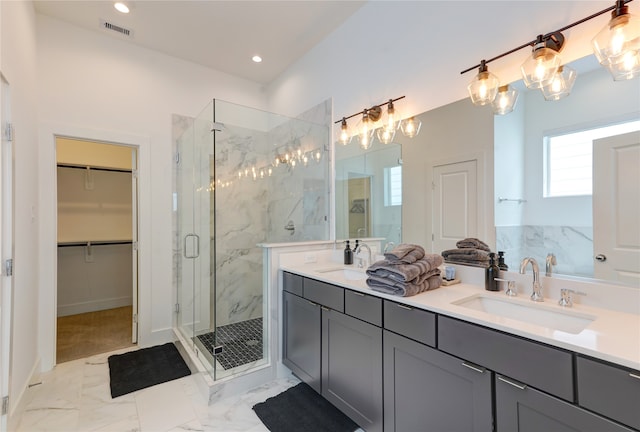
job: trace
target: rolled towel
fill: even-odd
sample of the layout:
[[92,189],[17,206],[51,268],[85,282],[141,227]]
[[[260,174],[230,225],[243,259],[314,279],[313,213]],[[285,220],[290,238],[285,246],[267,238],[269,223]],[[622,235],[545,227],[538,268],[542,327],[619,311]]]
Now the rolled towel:
[[392,250],[384,254],[386,260],[392,262],[396,262],[400,263],[409,264],[413,263],[421,259],[425,256],[425,249],[418,245],[402,243],[398,245]]
[[476,238],[467,238],[457,242],[456,245],[457,248],[468,248],[477,249],[485,251],[490,252],[489,246],[484,242]]
[[367,275],[371,276],[375,276],[379,278],[387,278],[397,282],[412,282],[422,275],[427,274],[438,268],[443,262],[442,256],[435,254],[428,254],[421,259],[411,264],[394,263],[387,260],[379,261],[372,264],[366,271]]
[[389,279],[380,279],[376,277],[369,277],[366,282],[371,289],[378,292],[405,297],[411,296],[430,290],[440,287],[442,283],[442,279],[438,271],[438,274],[434,274],[422,280],[418,283],[399,283],[389,284]]

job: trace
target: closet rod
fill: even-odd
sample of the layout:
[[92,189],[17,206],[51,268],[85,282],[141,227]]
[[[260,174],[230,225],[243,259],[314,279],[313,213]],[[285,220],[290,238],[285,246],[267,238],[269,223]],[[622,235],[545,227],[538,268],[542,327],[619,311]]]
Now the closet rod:
[[134,242],[130,241],[87,241],[85,242],[72,242],[58,243],[58,247],[68,247],[87,246],[114,245],[118,245],[131,244]]
[[[108,168],[94,167],[89,166],[91,170],[100,171],[117,172],[121,172],[130,173],[133,171],[130,169]],[[57,167],[68,168],[77,169],[81,169],[86,170],[88,166],[83,166],[64,164],[57,164]]]

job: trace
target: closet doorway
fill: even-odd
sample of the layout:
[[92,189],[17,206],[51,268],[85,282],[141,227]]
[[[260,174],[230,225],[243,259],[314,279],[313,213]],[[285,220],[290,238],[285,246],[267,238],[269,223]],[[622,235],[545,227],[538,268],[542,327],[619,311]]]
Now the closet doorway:
[[57,310],[56,364],[137,344],[137,149],[131,146],[56,136],[57,188]]

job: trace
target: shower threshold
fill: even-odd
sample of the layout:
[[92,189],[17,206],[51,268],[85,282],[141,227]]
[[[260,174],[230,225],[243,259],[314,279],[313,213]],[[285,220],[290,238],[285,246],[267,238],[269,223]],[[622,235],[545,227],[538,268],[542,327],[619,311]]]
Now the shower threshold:
[[[226,325],[218,327],[217,331],[205,333],[197,336],[198,340],[208,352],[225,371],[236,367],[255,362],[263,358],[264,354],[263,345],[263,328],[262,317],[236,323]],[[223,352],[214,356],[214,346],[223,346]]]

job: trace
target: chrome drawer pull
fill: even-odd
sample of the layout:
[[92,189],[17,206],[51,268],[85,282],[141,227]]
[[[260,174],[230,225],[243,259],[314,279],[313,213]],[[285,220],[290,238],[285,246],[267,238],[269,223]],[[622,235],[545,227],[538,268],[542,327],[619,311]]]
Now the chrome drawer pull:
[[470,369],[479,373],[484,373],[485,371],[485,370],[476,366],[469,364],[465,362],[462,362],[461,365],[469,369]]
[[317,307],[318,305],[318,304],[313,302],[309,300],[306,301],[313,306]]
[[629,376],[633,378],[640,379],[640,375],[635,374],[633,373],[629,373]]
[[326,312],[330,311],[331,309],[327,307],[323,306],[320,306],[321,310],[325,311]]
[[521,390],[524,390],[528,387],[525,385],[521,384],[517,384],[506,379],[500,376],[498,376],[498,379]]
[[365,297],[365,294],[363,293],[358,292],[354,291],[351,292],[356,295],[361,297]]
[[411,307],[399,304],[397,304],[398,307],[409,311],[413,311],[413,308]]

